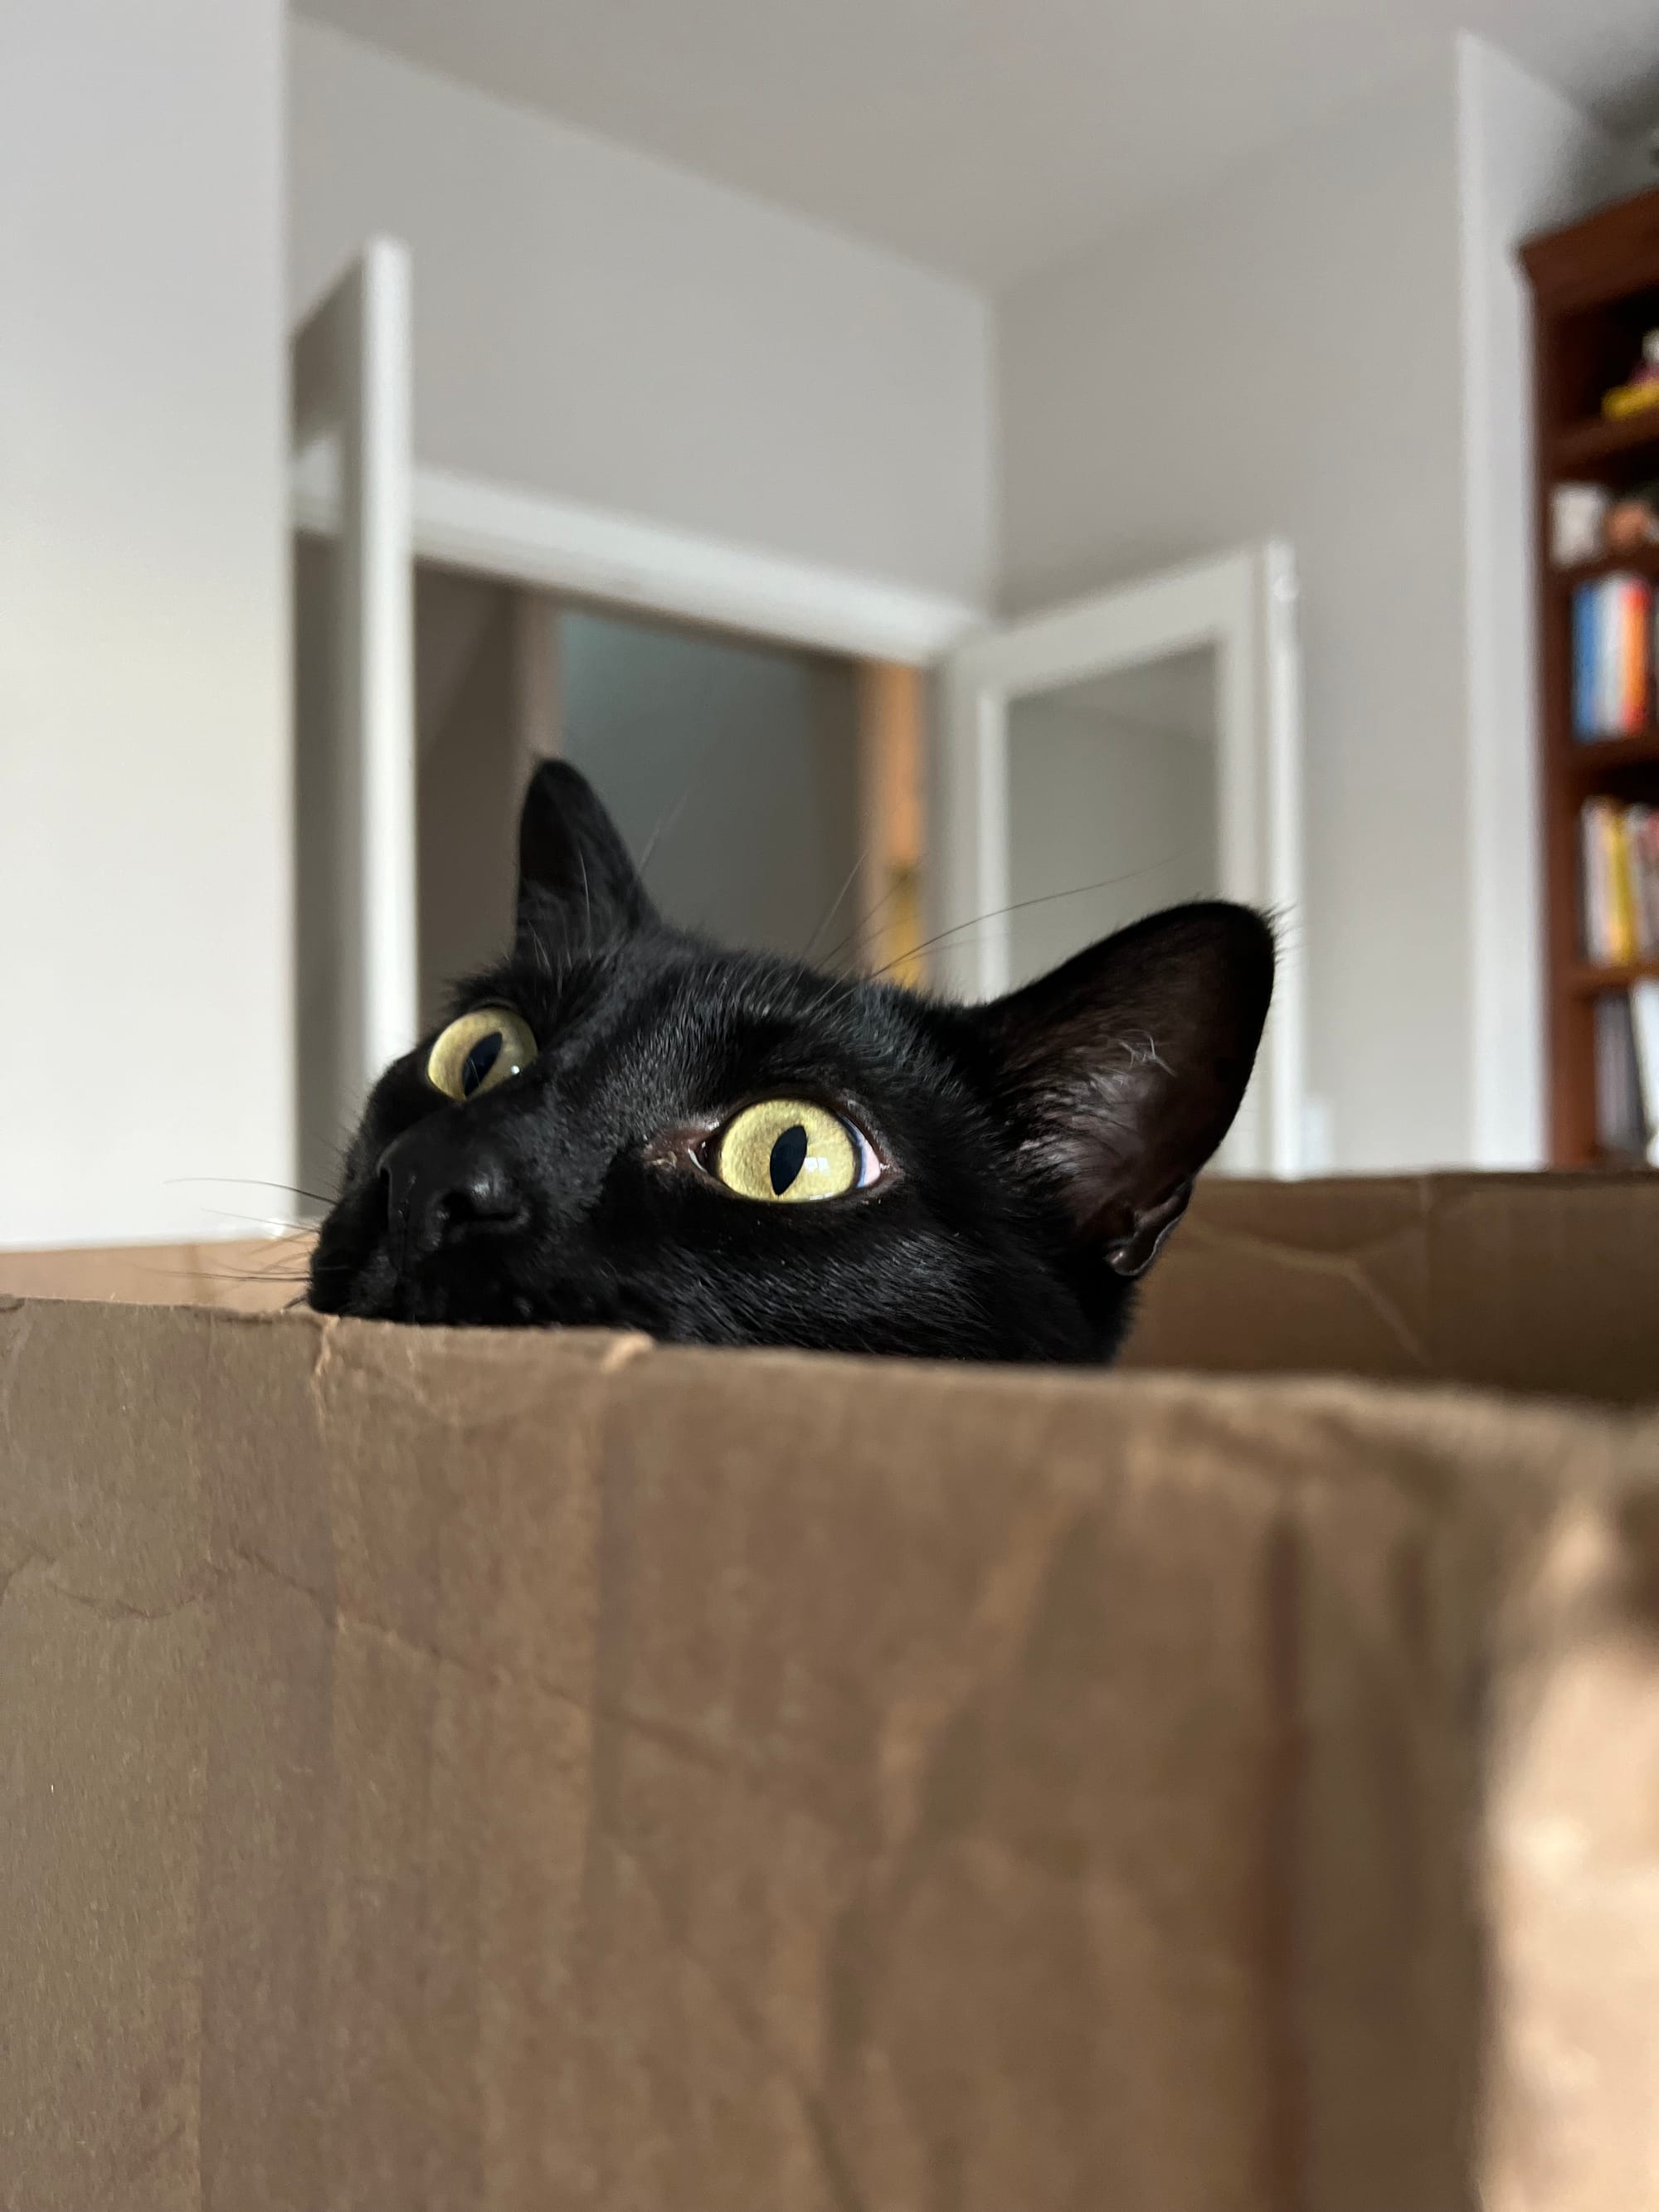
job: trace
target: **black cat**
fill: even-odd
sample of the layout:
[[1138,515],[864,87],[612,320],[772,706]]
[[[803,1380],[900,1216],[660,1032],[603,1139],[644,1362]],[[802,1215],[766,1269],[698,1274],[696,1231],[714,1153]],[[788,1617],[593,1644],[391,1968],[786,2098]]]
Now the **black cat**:
[[461,990],[451,1024],[391,1067],[374,1091],[312,1261],[309,1298],[317,1310],[421,1322],[635,1327],[663,1340],[1010,1361],[1099,1362],[1115,1351],[1127,1322],[1133,1286],[1184,1210],[1194,1179],[1235,1118],[1272,996],[1274,949],[1264,921],[1231,903],[1194,903],[1142,920],[999,1002],[965,1008],[763,954],[720,950],[657,915],[607,814],[577,771],[550,762],[535,773],[521,812],[516,940],[509,958]]

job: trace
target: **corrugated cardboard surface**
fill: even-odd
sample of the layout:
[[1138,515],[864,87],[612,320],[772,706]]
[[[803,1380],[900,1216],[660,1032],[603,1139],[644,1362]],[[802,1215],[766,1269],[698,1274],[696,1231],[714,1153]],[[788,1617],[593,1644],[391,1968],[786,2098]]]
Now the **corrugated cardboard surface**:
[[[1201,1180],[1188,1217],[1146,1280],[1124,1364],[1209,1372],[1346,1373],[1401,1381],[1465,1381],[1490,1389],[1632,1402],[1659,1398],[1659,1174],[1451,1175],[1284,1182]],[[295,1301],[303,1280],[307,1242],[302,1237],[246,1243],[90,1252],[0,1253],[0,1292],[272,1310]]]
[[31,1251],[0,1250],[0,1296],[170,1305],[185,1304],[244,1310],[278,1310],[301,1301],[311,1239],[301,1234],[278,1237],[157,1246],[75,1247]]
[[1492,1934],[1492,2021],[1483,2118],[1483,2212],[1643,2212],[1659,2203],[1659,1489],[1650,1486],[1567,1510],[1511,1607],[1492,1714],[1482,1890]]
[[1655,1480],[1656,1431],[1614,1416],[1351,1387],[960,1371],[774,1355],[655,1352],[636,1339],[416,1332],[289,1317],[27,1304],[0,1313],[0,1820],[10,1901],[0,1922],[0,2201],[42,2212],[602,2209],[605,2212],[1429,2212],[1471,2203],[1480,2016],[1474,1863],[1492,1621],[1568,1487],[1593,1496]]
[[1502,1390],[1589,1397],[1628,1403],[1659,1398],[1659,1174],[1443,1175],[1281,1183],[1208,1179],[1201,1182],[1188,1216],[1149,1276],[1125,1364],[1240,1372],[1347,1372],[1405,1381],[1455,1380]]

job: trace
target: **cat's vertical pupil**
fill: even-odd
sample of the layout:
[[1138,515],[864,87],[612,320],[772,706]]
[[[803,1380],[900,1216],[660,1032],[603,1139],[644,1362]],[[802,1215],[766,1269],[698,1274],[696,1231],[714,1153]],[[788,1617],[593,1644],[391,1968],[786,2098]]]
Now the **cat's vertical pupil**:
[[782,1132],[775,1140],[769,1157],[769,1176],[774,1194],[781,1196],[790,1188],[800,1172],[808,1149],[808,1133],[804,1125],[797,1123]]
[[462,1098],[470,1098],[487,1078],[500,1055],[503,1046],[503,1036],[500,1031],[493,1031],[479,1040],[468,1054],[461,1069],[460,1084]]

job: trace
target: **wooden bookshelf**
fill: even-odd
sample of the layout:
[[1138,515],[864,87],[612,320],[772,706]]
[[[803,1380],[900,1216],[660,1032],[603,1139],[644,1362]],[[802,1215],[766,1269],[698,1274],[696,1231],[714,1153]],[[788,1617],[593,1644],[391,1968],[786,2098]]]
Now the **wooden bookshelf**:
[[1583,789],[1595,790],[1624,769],[1644,769],[1659,764],[1659,733],[1651,732],[1626,738],[1576,744],[1568,766]]
[[1615,968],[1595,966],[1581,963],[1571,971],[1568,981],[1570,988],[1576,996],[1594,998],[1607,991],[1626,988],[1638,980],[1659,979],[1659,959],[1647,959]]
[[1659,326],[1659,187],[1572,226],[1529,241],[1521,253],[1533,291],[1539,594],[1540,809],[1544,848],[1546,987],[1552,1160],[1564,1168],[1597,1164],[1594,1011],[1600,994],[1659,972],[1659,961],[1626,969],[1597,968],[1585,961],[1581,917],[1579,813],[1585,799],[1600,793],[1659,804],[1659,726],[1632,738],[1577,743],[1572,727],[1571,625],[1573,586],[1618,569],[1659,578],[1659,546],[1563,569],[1551,561],[1551,493],[1559,481],[1598,481],[1617,492],[1659,479],[1659,409],[1611,422],[1600,414],[1602,394],[1628,378],[1646,331]]
[[[1659,543],[1607,555],[1597,559],[1553,569],[1550,578],[1555,587],[1569,594],[1578,583],[1590,581],[1615,572],[1637,573],[1659,580]],[[1656,464],[1656,475],[1659,475],[1659,464]]]
[[1645,456],[1650,464],[1659,451],[1659,405],[1621,420],[1593,419],[1571,425],[1558,433],[1552,446],[1554,471],[1563,476],[1586,475],[1593,477],[1602,473],[1604,465]]

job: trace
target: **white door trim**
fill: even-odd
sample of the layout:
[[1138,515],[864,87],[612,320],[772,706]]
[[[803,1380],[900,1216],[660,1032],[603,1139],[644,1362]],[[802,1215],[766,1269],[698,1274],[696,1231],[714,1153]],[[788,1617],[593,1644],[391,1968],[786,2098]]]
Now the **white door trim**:
[[[985,620],[984,609],[943,595],[592,507],[422,465],[413,477],[413,541],[416,556],[518,583],[862,658],[928,666]],[[331,530],[337,510],[326,448],[315,447],[301,454],[293,477],[292,513],[296,529]]]
[[[992,998],[1006,988],[1010,979],[1008,709],[1010,700],[1194,648],[1212,647],[1218,657],[1219,889],[1222,894],[1298,924],[1303,898],[1298,653],[1295,556],[1276,539],[1182,568],[968,639],[947,656],[943,669],[935,866],[940,972],[965,998]],[[1230,1141],[1226,1164],[1237,1171],[1295,1175],[1302,1164],[1305,992],[1301,959],[1293,942],[1282,950],[1273,1012],[1253,1088],[1256,1112]]]
[[295,332],[291,342],[291,435],[294,452],[319,453],[325,480],[332,477],[331,520],[338,535],[338,666],[331,738],[337,844],[328,881],[313,889],[334,902],[341,937],[334,1078],[339,1095],[311,1110],[354,1121],[368,1088],[388,1063],[408,1048],[417,1031],[416,760],[410,536],[411,278],[409,250],[397,240],[374,238]]

